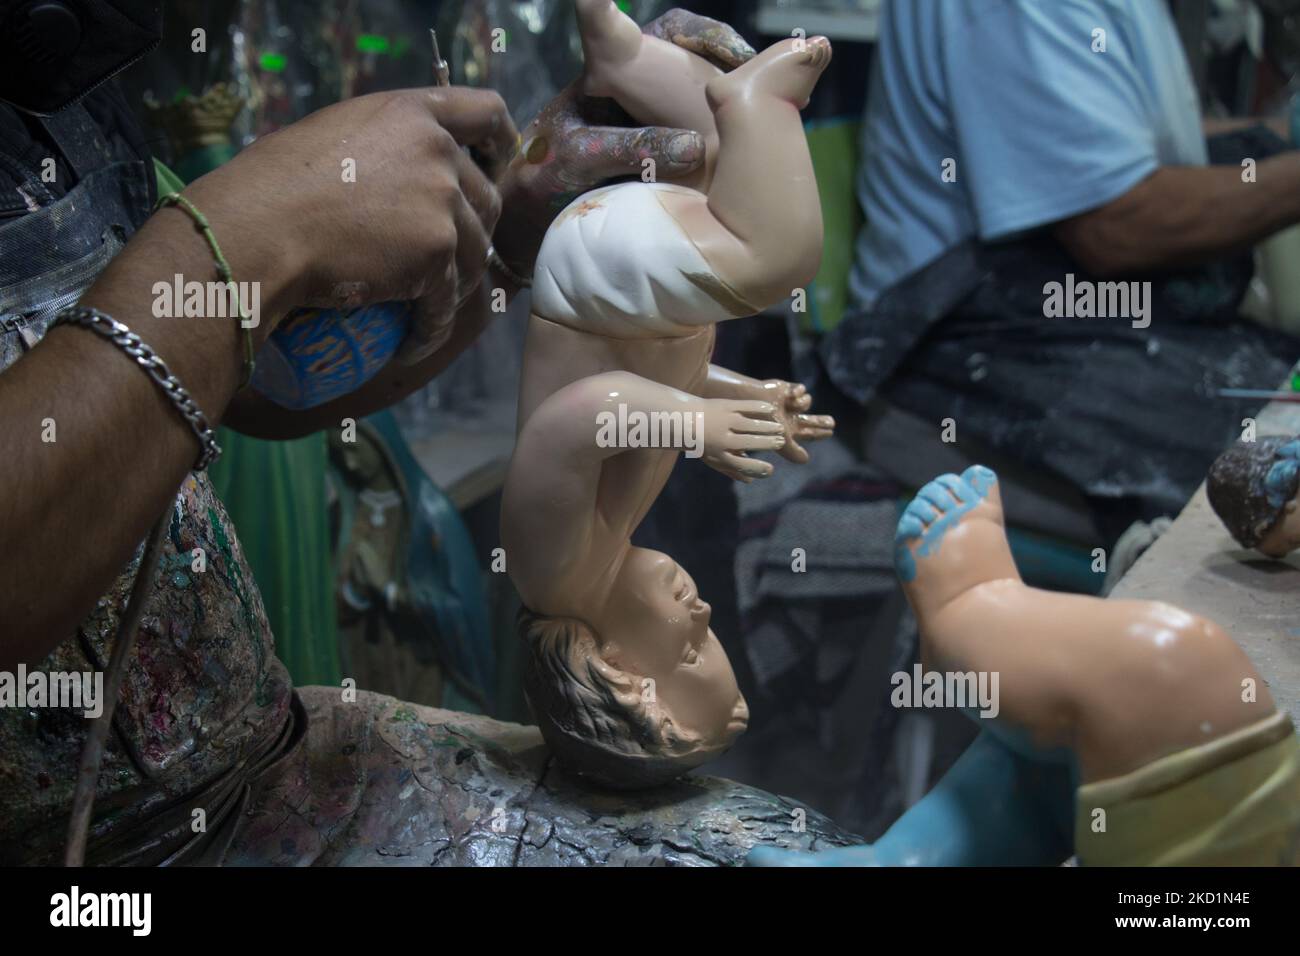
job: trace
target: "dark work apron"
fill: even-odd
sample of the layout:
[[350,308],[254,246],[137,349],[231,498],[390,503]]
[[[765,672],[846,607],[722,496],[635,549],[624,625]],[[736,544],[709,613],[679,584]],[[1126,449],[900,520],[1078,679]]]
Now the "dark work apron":
[[[1047,231],[992,245],[970,240],[886,291],[872,310],[851,312],[822,343],[821,354],[832,382],[862,404],[878,396],[935,424],[951,416],[959,433],[1031,470],[1044,471],[1077,487],[1093,504],[1100,527],[1180,512],[1221,450],[1241,435],[1243,417],[1255,414],[1258,406],[1220,399],[1217,390],[1227,387],[1274,388],[1300,354],[1300,341],[1241,318],[1238,309],[1254,272],[1251,253],[1193,269],[1150,275],[1149,327],[1136,329],[1126,318],[1045,318],[1044,285],[1074,274],[1076,283],[1105,281],[1088,274]],[[1210,140],[1211,162],[1238,165],[1242,157],[1267,158],[1285,147],[1262,126]]]
[[[148,216],[152,207],[154,170],[143,159],[125,160],[117,158],[82,104],[73,104],[53,116],[39,119],[76,177],[77,186],[57,200],[41,181],[40,170],[23,170],[28,175],[22,191],[47,205],[0,226],[0,372],[40,340],[57,311],[73,304]],[[12,168],[20,163],[0,145],[0,161]]]

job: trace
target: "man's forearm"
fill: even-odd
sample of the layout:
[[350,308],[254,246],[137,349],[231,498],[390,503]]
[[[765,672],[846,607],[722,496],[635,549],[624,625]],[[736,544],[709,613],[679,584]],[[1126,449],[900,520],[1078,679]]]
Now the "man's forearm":
[[1057,224],[1054,232],[1067,249],[1089,271],[1102,276],[1195,265],[1238,252],[1300,220],[1300,152],[1291,152],[1258,162],[1252,181],[1247,181],[1242,166],[1162,167],[1121,197],[1103,207]]
[[[85,328],[60,326],[0,376],[0,542],[0,666],[37,661],[69,636],[122,569],[201,451],[197,439],[172,403],[136,362],[108,340]],[[211,253],[186,216],[173,208],[151,218],[80,301],[100,309],[127,325],[165,361],[215,427],[239,379],[241,355],[238,321],[233,318],[164,318],[153,315],[154,285],[180,274],[187,280],[216,279]],[[275,309],[279,290],[269,266],[282,260],[270,251],[238,244],[229,230],[227,253],[238,279],[264,282],[262,301]],[[268,323],[255,330],[259,343]]]
[[1270,117],[1205,117],[1202,121],[1203,134],[1206,138],[1240,131],[1258,126],[1265,126],[1285,142],[1290,142],[1289,117],[1283,115]]

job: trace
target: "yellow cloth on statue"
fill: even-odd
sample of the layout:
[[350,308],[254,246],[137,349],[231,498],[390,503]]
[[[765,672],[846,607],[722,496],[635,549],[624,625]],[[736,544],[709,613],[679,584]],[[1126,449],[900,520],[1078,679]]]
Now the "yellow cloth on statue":
[[[1280,711],[1265,720],[1208,743],[1160,759],[1128,775],[1081,786],[1077,790],[1075,848],[1082,866],[1259,866],[1300,864],[1300,746],[1288,715]],[[1105,810],[1104,824],[1096,810]]]

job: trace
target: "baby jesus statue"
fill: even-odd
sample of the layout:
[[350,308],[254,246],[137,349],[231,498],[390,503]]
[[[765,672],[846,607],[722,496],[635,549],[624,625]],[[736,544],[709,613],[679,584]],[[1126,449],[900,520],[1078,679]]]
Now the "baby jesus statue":
[[[800,443],[832,434],[833,419],[809,413],[811,398],[801,385],[774,380],[758,381],[710,364],[717,322],[757,314],[811,280],[822,256],[822,220],[813,169],[799,114],[832,53],[824,37],[779,42],[727,74],[686,49],[646,35],[609,0],[576,0],[585,59],[583,93],[614,99],[637,123],[693,129],[703,137],[707,160],[691,178],[673,183],[627,182],[588,192],[565,209],[550,227],[537,257],[518,411],[519,433],[504,492],[500,530],[509,572],[524,604],[519,630],[527,645],[525,689],[548,747],[571,772],[610,787],[646,787],[672,778],[723,752],[746,727],[748,711],[723,648],[709,627],[710,610],[689,574],[667,555],[631,545],[632,535],[661,491],[682,450],[738,481],[769,476],[773,466],[748,455],[768,449],[796,463],[809,460]],[[647,431],[670,441],[628,440]],[[640,429],[607,427],[614,420]]]

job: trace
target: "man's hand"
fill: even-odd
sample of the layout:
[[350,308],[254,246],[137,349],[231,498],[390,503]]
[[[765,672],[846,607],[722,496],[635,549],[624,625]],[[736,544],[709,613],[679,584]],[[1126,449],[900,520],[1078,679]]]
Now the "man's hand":
[[682,47],[709,60],[724,71],[730,71],[755,56],[755,50],[728,24],[675,7],[644,26],[642,32]]
[[[581,95],[579,79],[560,92],[524,130],[522,147],[501,185],[504,209],[495,239],[496,248],[508,265],[517,272],[529,275],[543,236],[556,215],[578,195],[616,178],[640,175],[644,159],[653,159],[660,179],[671,180],[695,171],[704,160],[703,141],[696,131],[659,127],[636,127],[614,101]],[[753,48],[728,25],[675,8],[643,27],[643,32],[678,45],[708,59],[727,71],[755,56]]]
[[502,167],[517,147],[518,135],[501,98],[493,91],[453,87],[406,90],[368,95],[332,105],[253,144],[227,164],[194,183],[186,192],[205,213],[236,203],[241,215],[298,252],[280,307],[313,305],[345,309],[387,300],[418,300],[416,319],[398,356],[412,362],[430,354],[448,337],[457,307],[478,287],[485,268],[490,237],[500,215],[501,199],[493,182],[461,148],[469,145]]

